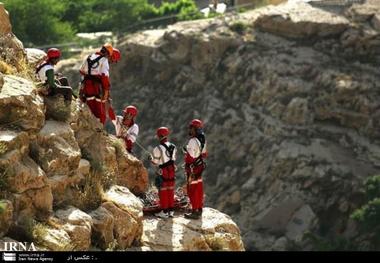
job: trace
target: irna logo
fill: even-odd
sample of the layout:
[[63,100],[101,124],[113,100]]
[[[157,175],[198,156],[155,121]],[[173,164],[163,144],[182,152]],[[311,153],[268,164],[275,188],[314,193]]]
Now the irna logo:
[[33,243],[25,242],[0,242],[0,251],[37,251],[34,244]]

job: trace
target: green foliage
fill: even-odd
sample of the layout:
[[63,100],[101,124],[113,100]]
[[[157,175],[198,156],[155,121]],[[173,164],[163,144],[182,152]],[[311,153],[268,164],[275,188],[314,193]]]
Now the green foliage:
[[16,34],[26,45],[40,45],[58,42],[66,42],[74,36],[74,31],[70,23],[62,21],[63,15],[67,8],[63,2],[56,0],[36,0],[32,1],[18,0],[3,0],[6,9],[9,10],[11,22],[13,26],[13,30]]
[[369,232],[378,231],[380,235],[380,197],[379,197],[370,201],[365,205],[359,209],[358,209],[352,214],[352,218],[356,220],[361,224],[362,228],[366,231],[371,231]]
[[370,200],[371,200],[377,197],[380,197],[380,175],[376,176],[375,176],[368,179],[365,184],[367,199]]
[[316,251],[352,251],[357,250],[357,246],[352,242],[349,240],[342,237],[340,237],[331,240],[322,238],[315,235],[311,233],[306,233],[304,237],[304,239],[310,240],[312,242],[313,246]]
[[365,191],[367,199],[367,203],[360,208],[355,211],[351,216],[352,219],[356,220],[359,224],[361,231],[365,234],[367,234],[372,237],[373,241],[379,244],[380,240],[380,176],[374,176],[370,178],[365,182]]
[[43,45],[76,41],[74,36],[76,32],[92,32],[111,31],[117,33],[128,32],[132,30],[140,29],[143,20],[165,16],[175,15],[174,19],[157,21],[151,26],[158,26],[183,20],[197,19],[202,17],[202,16],[193,0],[179,0],[172,3],[164,2],[161,6],[157,8],[153,5],[149,4],[147,0],[115,0],[111,1],[97,0],[84,0],[80,1],[72,0],[36,0],[32,1],[18,0],[4,0],[5,8],[9,11],[14,32],[27,46],[32,45]]

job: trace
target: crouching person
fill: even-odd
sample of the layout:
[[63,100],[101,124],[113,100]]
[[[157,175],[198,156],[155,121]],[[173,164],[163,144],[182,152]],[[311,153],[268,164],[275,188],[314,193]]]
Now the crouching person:
[[66,104],[71,104],[72,97],[73,93],[72,94],[72,89],[69,85],[67,78],[61,77],[54,72],[54,67],[58,62],[61,56],[60,50],[55,48],[50,48],[47,52],[47,59],[37,66],[36,71],[36,76],[39,81],[43,83],[44,87],[42,94],[48,96],[53,96],[57,94],[62,94],[64,98]]
[[176,159],[176,146],[168,141],[168,137],[170,133],[169,129],[166,127],[161,127],[157,129],[156,134],[160,144],[153,149],[153,153],[151,156],[151,161],[153,165],[158,166],[156,181],[156,185],[159,189],[159,193],[160,205],[161,211],[155,215],[162,218],[174,217],[174,199],[175,177],[175,172],[176,168],[174,163]]
[[139,128],[137,124],[135,123],[135,119],[138,113],[138,111],[136,107],[132,105],[126,107],[123,111],[123,116],[118,116],[113,120],[112,121],[115,127],[116,132],[116,136],[119,138],[123,138],[125,142],[126,150],[130,153],[132,153],[133,146],[137,139],[137,137],[139,132]]

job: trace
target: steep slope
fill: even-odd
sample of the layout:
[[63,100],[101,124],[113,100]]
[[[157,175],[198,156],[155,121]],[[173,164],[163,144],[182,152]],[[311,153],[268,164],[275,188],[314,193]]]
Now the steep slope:
[[[157,249],[142,242],[142,237],[144,230],[143,204],[136,196],[145,192],[148,188],[148,174],[142,162],[126,152],[123,142],[103,131],[103,127],[85,105],[80,105],[78,101],[73,101],[70,107],[66,106],[62,97],[41,97],[37,91],[37,85],[33,78],[33,64],[46,54],[29,50],[28,61],[22,45],[12,33],[7,14],[0,3],[0,40],[7,39],[1,46],[0,69],[0,231],[0,250],[5,249],[4,242],[33,242],[39,250],[77,250],[84,251],[95,249],[125,250],[132,247],[148,246],[151,251]],[[207,239],[208,247],[197,246],[197,240],[188,239],[185,245],[167,246],[165,250],[244,250],[239,230],[234,222],[227,216],[212,209],[213,215],[223,219],[214,221],[205,215],[199,222],[198,229],[200,238]],[[167,238],[181,238],[182,234],[166,237],[167,230],[149,228],[150,233]],[[219,233],[224,226],[228,228],[226,233]],[[158,219],[152,219],[158,224],[163,223]]]
[[348,6],[342,13],[322,7],[315,7],[302,3],[291,3],[216,19],[179,23],[166,29],[146,31],[127,37],[119,43],[124,59],[112,70],[113,82],[112,92],[116,108],[120,110],[129,103],[137,104],[141,113],[138,118],[141,129],[140,139],[144,145],[154,145],[154,129],[165,124],[173,129],[173,140],[179,147],[185,143],[188,120],[196,117],[205,120],[210,154],[205,178],[207,203],[232,216],[242,230],[246,248],[256,250],[312,249],[314,245],[303,238],[307,232],[333,239],[339,237],[357,237],[356,226],[348,217],[363,201],[362,184],[366,178],[379,172],[380,150],[378,141],[379,131],[379,83],[380,29],[378,25],[379,6],[369,4]]

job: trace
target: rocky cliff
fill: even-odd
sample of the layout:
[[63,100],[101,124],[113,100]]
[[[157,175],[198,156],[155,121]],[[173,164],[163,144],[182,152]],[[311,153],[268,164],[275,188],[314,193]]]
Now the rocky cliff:
[[[167,241],[172,239],[179,240],[184,236],[180,231],[171,233],[169,229],[146,227],[147,219],[151,223],[161,225],[163,220],[143,218],[143,204],[136,196],[145,192],[149,186],[147,171],[141,161],[126,152],[123,142],[105,132],[102,126],[92,115],[87,107],[73,101],[70,107],[66,106],[62,97],[42,97],[38,94],[36,84],[33,78],[33,64],[44,56],[43,52],[28,51],[27,57],[21,43],[12,33],[7,13],[0,3],[0,40],[7,39],[1,44],[0,71],[0,238],[0,251],[4,248],[3,243],[9,241],[33,242],[38,249],[58,251],[63,250],[123,250],[147,246],[151,250],[156,250],[155,243],[142,236],[156,235]],[[211,209],[196,225],[190,226],[186,233],[186,242],[166,243],[166,247],[158,246],[162,250],[244,250],[239,230],[234,222],[228,216]],[[178,223],[177,230],[181,223],[192,225],[189,221],[175,218]],[[199,240],[204,242],[198,246]],[[187,237],[190,232],[195,234]]]
[[[360,240],[355,223],[348,217],[363,201],[363,182],[368,177],[379,173],[380,157],[379,131],[380,49],[379,4],[375,1],[345,6],[315,5],[294,1],[282,5],[266,7],[256,10],[214,19],[179,23],[165,29],[145,31],[127,37],[118,43],[124,57],[112,72],[112,93],[117,110],[130,103],[137,105],[141,113],[138,118],[141,128],[140,140],[146,145],[154,145],[154,129],[165,124],[173,129],[173,140],[179,147],[185,143],[187,122],[195,117],[205,120],[210,155],[205,175],[207,203],[232,216],[242,230],[246,248],[253,250],[319,249],[307,238],[307,233],[332,240],[339,238]],[[369,243],[361,242],[362,249],[374,249]]]

